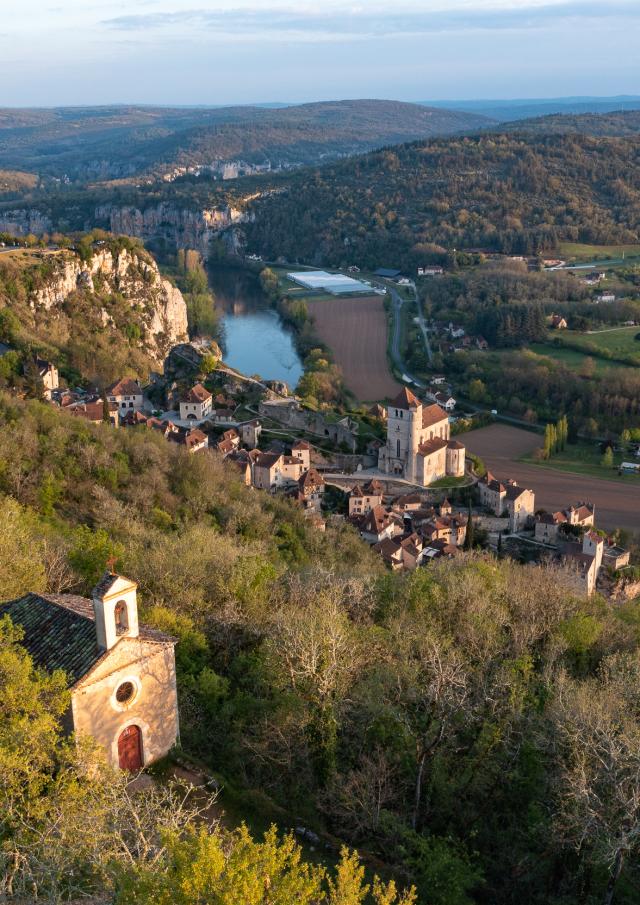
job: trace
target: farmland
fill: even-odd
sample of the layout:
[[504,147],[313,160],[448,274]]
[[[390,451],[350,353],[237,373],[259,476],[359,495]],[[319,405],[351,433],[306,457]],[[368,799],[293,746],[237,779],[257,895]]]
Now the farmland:
[[579,352],[612,361],[620,360],[628,364],[635,364],[640,365],[640,341],[635,338],[639,333],[638,326],[628,326],[603,329],[596,332],[585,333],[568,330],[564,330],[558,340],[560,346],[566,344]]
[[501,480],[512,478],[521,485],[534,489],[536,496],[536,508],[553,511],[581,500],[586,500],[595,503],[598,526],[612,530],[617,527],[635,531],[638,527],[638,513],[640,509],[640,478],[629,477],[620,481],[564,471],[521,460],[541,444],[541,436],[521,429],[501,424],[496,424],[459,436],[470,451],[482,458],[488,468]]
[[309,299],[307,303],[309,312],[314,322],[314,331],[320,340],[332,350],[336,364],[341,368],[347,388],[361,401],[376,401],[392,397],[400,388],[390,373],[387,357],[387,317],[384,307],[384,300],[380,295],[370,297],[344,298],[334,297],[329,300]]
[[[591,356],[586,352],[581,352],[575,349],[567,348],[549,343],[531,343],[528,348],[537,354],[543,356],[550,358],[563,364],[570,369],[576,371],[580,371],[584,364],[585,360]],[[595,374],[600,374],[609,370],[614,367],[621,367],[621,365],[615,362],[605,360],[601,358],[594,358],[595,370]]]
[[640,256],[640,244],[626,245],[590,245],[586,244],[565,242],[560,244],[558,248],[559,254],[563,257],[573,261],[597,261],[609,259],[617,259]]

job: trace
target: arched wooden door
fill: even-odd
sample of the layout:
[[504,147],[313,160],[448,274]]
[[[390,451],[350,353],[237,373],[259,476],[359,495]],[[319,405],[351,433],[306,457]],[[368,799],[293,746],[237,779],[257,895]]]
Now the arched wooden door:
[[140,728],[135,725],[131,725],[123,730],[118,739],[118,755],[119,767],[123,770],[134,772],[138,770],[143,766],[142,749],[142,736]]

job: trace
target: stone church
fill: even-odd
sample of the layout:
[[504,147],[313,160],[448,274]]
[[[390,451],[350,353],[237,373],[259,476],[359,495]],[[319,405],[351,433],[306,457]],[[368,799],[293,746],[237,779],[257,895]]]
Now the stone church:
[[0,605],[0,616],[8,614],[14,624],[22,626],[24,633],[22,643],[36,665],[48,671],[63,670],[67,676],[72,697],[66,727],[80,736],[91,736],[104,748],[111,763],[125,770],[136,771],[165,756],[177,741],[179,732],[174,651],[175,639],[138,622],[136,583],[107,571],[93,591],[91,599],[73,595],[28,594],[22,598]]
[[465,448],[463,444],[450,438],[450,426],[448,414],[437,404],[425,406],[409,389],[403,388],[387,409],[387,443],[380,449],[378,464],[380,470],[390,475],[396,475],[414,483],[426,486],[444,477],[463,477],[465,473]]

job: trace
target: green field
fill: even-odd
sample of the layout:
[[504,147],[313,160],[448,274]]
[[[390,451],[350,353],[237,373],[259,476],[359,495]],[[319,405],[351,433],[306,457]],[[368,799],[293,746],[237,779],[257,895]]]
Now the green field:
[[[577,345],[584,346],[588,354],[596,354],[600,350],[607,352],[613,357],[618,356],[637,356],[640,364],[640,341],[634,338],[640,331],[637,326],[608,329],[592,333],[584,333],[568,330],[562,331],[562,339],[569,340]],[[590,352],[588,347],[593,347],[594,351]]]
[[[531,343],[528,348],[537,354],[548,357],[554,360],[562,363],[572,370],[579,372],[586,358],[590,357],[587,353],[583,353],[577,350],[569,349],[553,345],[552,343]],[[603,373],[615,367],[624,367],[624,365],[600,358],[594,358],[597,374]]]
[[576,243],[559,243],[558,252],[561,257],[578,261],[585,261],[607,259],[619,259],[623,257],[636,257],[640,256],[640,244],[626,245],[591,245]]
[[521,461],[542,467],[570,473],[594,476],[602,479],[636,484],[640,483],[640,477],[636,475],[619,475],[616,468],[623,461],[629,461],[631,456],[620,453],[614,453],[614,468],[606,468],[601,465],[602,454],[597,443],[580,442],[575,445],[571,444],[548,460],[539,460],[529,454],[523,457]]

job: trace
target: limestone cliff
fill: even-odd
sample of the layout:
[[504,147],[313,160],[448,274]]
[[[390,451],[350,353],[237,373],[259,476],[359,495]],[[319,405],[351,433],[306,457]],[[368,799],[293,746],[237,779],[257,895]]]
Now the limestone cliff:
[[132,206],[100,205],[95,212],[95,221],[108,226],[109,230],[115,234],[128,235],[144,240],[163,239],[178,248],[187,248],[197,250],[205,259],[209,256],[211,238],[245,221],[250,215],[229,205],[199,210],[190,210],[168,202],[163,202],[142,210]]
[[88,318],[98,318],[102,326],[123,327],[130,335],[139,336],[139,341],[145,352],[156,362],[162,361],[172,345],[186,339],[188,330],[186,303],[180,291],[161,275],[155,261],[143,251],[137,252],[122,248],[96,247],[88,261],[71,251],[62,251],[47,257],[47,267],[29,297],[29,305],[37,322],[46,312],[55,316],[56,310],[69,306],[69,299],[83,297]]

